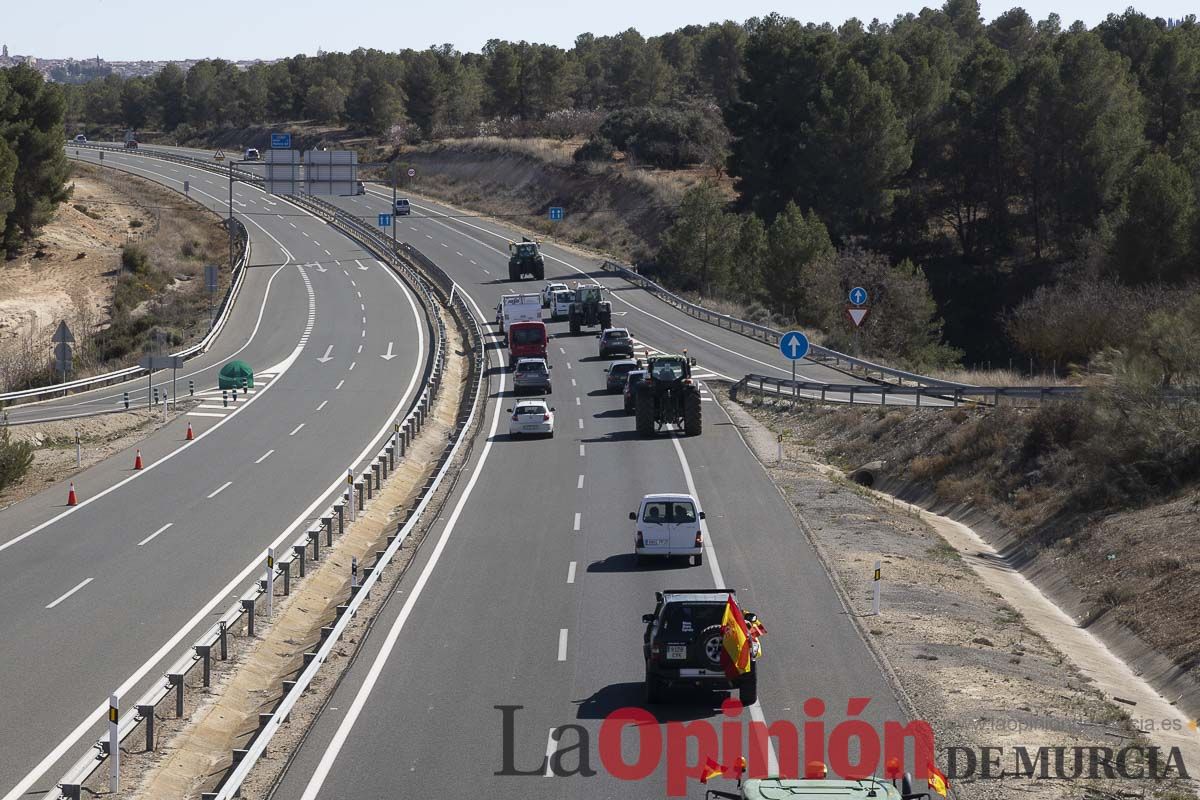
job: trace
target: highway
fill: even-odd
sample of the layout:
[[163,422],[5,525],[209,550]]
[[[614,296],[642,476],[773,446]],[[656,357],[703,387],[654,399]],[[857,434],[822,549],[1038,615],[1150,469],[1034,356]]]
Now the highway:
[[[418,394],[430,349],[430,326],[412,292],[364,251],[315,218],[250,186],[238,185],[235,192],[236,210],[251,234],[254,258],[242,294],[215,348],[180,371],[181,387],[192,378],[205,401],[140,443],[145,469],[133,471],[134,453],[128,450],[74,477],[80,505],[66,508],[67,484],[61,483],[0,512],[0,643],[0,686],[9,723],[0,735],[0,799],[42,796],[98,735],[108,694],[117,689],[132,703],[196,637],[250,585],[266,547],[292,541],[340,493],[346,468],[361,466]],[[189,180],[193,197],[218,210],[224,207],[228,184],[210,173],[137,154],[108,154],[105,160],[177,190]],[[256,369],[255,389],[227,408],[213,389],[216,368],[235,355]],[[38,405],[32,414],[115,404],[124,387],[119,386]],[[144,392],[145,379],[129,384],[134,393]],[[184,441],[189,420],[197,438]],[[96,159],[96,151],[80,150],[80,158]]]
[[[667,588],[736,587],[742,607],[759,612],[768,630],[759,677],[759,703],[738,719],[803,723],[802,705],[811,697],[825,702],[825,734],[846,717],[849,697],[871,698],[861,717],[881,731],[884,720],[907,721],[885,677],[852,622],[788,506],[705,385],[703,436],[638,439],[617,395],[605,394],[603,367],[592,335],[569,336],[566,322],[550,323],[557,433],[553,439],[512,441],[505,432],[512,400],[507,369],[495,371],[485,426],[454,503],[433,530],[349,674],[338,689],[274,794],[275,798],[460,797],[485,793],[496,798],[592,798],[663,796],[668,772],[661,765],[636,788],[604,772],[597,750],[601,721],[616,708],[642,705],[641,615],[654,609],[654,591]],[[747,371],[789,370],[772,348],[688,317],[644,293],[596,272],[596,263],[547,245],[547,279],[573,280],[583,271],[610,285],[620,321],[647,347],[670,351],[685,348],[700,360],[699,375],[738,377]],[[446,219],[448,208],[418,200],[414,216],[400,219],[401,234],[450,273],[488,321],[501,294],[538,285],[507,283],[505,239],[517,235],[490,221]],[[634,564],[629,513],[646,492],[692,491],[707,513],[705,564]],[[558,725],[579,725],[589,733],[591,777],[496,776],[505,767],[503,717],[497,706],[514,706],[513,767],[536,773]],[[669,720],[719,722],[719,694],[693,693],[657,710],[660,733]],[[339,198],[342,208],[372,220],[390,198]],[[802,372],[816,380],[847,377],[808,363]],[[694,767],[685,793],[702,798]],[[566,734],[563,748],[579,743],[575,731]],[[565,757],[568,769],[578,764],[578,752]],[[627,738],[623,750],[630,761],[635,755]]]

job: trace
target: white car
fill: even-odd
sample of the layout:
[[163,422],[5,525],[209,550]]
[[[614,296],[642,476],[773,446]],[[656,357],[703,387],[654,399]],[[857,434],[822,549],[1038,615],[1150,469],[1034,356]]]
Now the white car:
[[542,308],[550,308],[553,296],[555,292],[568,290],[569,288],[565,283],[547,282],[541,291]]
[[694,565],[699,566],[703,560],[703,535],[700,521],[705,519],[705,514],[694,497],[688,494],[677,494],[666,493],[644,495],[638,511],[630,513],[630,519],[635,521],[634,551],[637,560],[640,564],[645,556],[686,556],[691,558]]
[[74,137],[74,141],[77,143],[88,143],[87,136],[81,133]]
[[522,399],[517,402],[514,408],[506,409],[511,415],[509,429],[510,437],[515,437],[523,435],[539,435],[553,437],[554,433],[554,408],[549,406],[545,400],[537,399]]
[[553,293],[550,306],[550,320],[555,321],[568,318],[570,313],[570,306],[575,298],[575,293],[570,290],[558,290]]
[[258,149],[254,148],[246,148],[244,156],[244,160],[249,161],[257,161],[261,160],[261,155]]

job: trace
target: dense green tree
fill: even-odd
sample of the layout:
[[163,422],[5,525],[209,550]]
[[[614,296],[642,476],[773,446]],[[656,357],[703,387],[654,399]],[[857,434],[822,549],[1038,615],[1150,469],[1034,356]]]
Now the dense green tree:
[[814,213],[803,214],[795,203],[789,202],[768,228],[766,264],[763,273],[763,282],[770,307],[805,324],[822,325],[829,319],[828,299],[830,295],[829,287],[837,281],[827,265],[834,252],[827,228]]
[[685,193],[674,222],[664,235],[664,243],[661,256],[662,266],[673,282],[686,288],[696,289],[705,295],[720,294],[725,290],[729,280],[739,233],[739,223],[737,217],[725,211],[726,202],[715,184],[705,181]]
[[1155,153],[1149,156],[1134,174],[1129,191],[1126,218],[1117,229],[1113,249],[1114,266],[1124,282],[1134,284],[1164,280],[1175,281],[1200,275],[1190,255],[1192,233],[1196,211],[1192,181],[1184,168],[1173,163],[1167,154]]
[[731,262],[730,286],[735,295],[744,302],[757,302],[763,300],[764,282],[764,275],[768,262],[768,240],[767,229],[760,218],[753,214],[746,214],[741,217],[737,234],[737,244]]
[[186,76],[180,68],[173,64],[169,64],[153,77],[153,103],[157,112],[159,122],[166,130],[173,130],[185,121],[187,117],[186,88]]
[[[70,195],[65,183],[69,168],[62,144],[66,136],[63,121],[65,105],[60,86],[46,83],[38,72],[27,66],[22,65],[5,71],[6,79],[0,85],[0,136],[9,155],[0,150],[0,206],[12,206],[4,217],[3,246],[10,255],[19,248],[22,239],[30,236],[50,219],[59,203]],[[10,191],[5,189],[5,173],[11,169]],[[11,200],[3,199],[11,191]]]
[[310,87],[306,95],[305,104],[305,112],[318,122],[334,123],[340,120],[345,110],[347,92],[334,78],[326,77],[317,84]]

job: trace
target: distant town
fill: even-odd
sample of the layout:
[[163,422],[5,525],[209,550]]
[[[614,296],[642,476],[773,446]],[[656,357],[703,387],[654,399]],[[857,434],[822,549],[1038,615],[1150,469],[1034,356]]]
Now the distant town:
[[[12,67],[21,64],[26,64],[36,69],[48,80],[61,83],[82,83],[109,75],[124,77],[147,76],[155,74],[169,64],[173,64],[186,71],[200,59],[167,60],[113,61],[104,60],[98,56],[85,59],[68,58],[64,59],[41,58],[33,55],[10,55],[8,44],[0,45],[0,68]],[[256,63],[272,63],[273,60],[252,59],[233,62],[242,70]]]

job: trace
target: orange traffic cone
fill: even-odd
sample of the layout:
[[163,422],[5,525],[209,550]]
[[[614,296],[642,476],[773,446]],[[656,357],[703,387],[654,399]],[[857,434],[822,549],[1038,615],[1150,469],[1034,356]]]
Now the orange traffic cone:
[[71,482],[69,492],[67,503],[68,506],[77,506],[77,498],[73,482]]
[[190,441],[194,439],[194,437],[191,423],[189,420],[187,427],[186,440]]
[[137,449],[136,454],[134,468],[135,470],[139,470],[143,469],[143,464],[140,449]]

